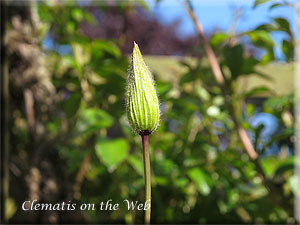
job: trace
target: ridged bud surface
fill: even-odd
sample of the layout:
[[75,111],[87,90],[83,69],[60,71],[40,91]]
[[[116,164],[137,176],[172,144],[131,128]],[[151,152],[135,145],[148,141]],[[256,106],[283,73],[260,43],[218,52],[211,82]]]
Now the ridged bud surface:
[[137,44],[134,41],[134,47],[131,62],[128,73],[127,82],[127,87],[126,106],[127,116],[130,124],[133,130],[137,133],[141,135],[148,135],[155,131],[159,124],[160,111],[159,108],[159,102],[153,78],[151,73],[145,62],[139,49]]

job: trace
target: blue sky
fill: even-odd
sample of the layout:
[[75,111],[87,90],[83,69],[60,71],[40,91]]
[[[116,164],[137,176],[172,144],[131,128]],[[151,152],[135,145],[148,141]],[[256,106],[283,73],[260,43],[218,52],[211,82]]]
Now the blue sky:
[[[266,22],[270,22],[272,17],[282,17],[287,19],[291,24],[292,30],[296,33],[296,11],[290,7],[278,7],[268,11],[270,3],[263,4],[253,9],[254,0],[192,0],[195,10],[197,18],[201,21],[205,32],[208,32],[216,30],[229,31],[234,20],[234,13],[237,8],[243,9],[240,17],[237,23],[236,30],[238,32],[248,30]],[[162,23],[168,24],[177,19],[181,21],[178,31],[179,35],[184,37],[185,35],[195,34],[195,29],[182,4],[183,0],[163,0],[157,5],[155,0],[146,0],[150,7],[151,11],[158,19]],[[273,34],[275,42],[280,43],[287,35],[278,32]],[[278,58],[281,58],[281,52],[279,48],[275,48],[275,53]],[[295,0],[289,0],[290,2],[294,3],[298,2]],[[281,0],[276,1],[281,3]]]
[[[205,32],[209,33],[216,30],[228,31],[235,20],[234,13],[237,8],[241,9],[241,15],[236,25],[236,32],[239,32],[249,30],[261,24],[270,22],[272,17],[282,17],[287,19],[290,23],[294,34],[296,34],[296,11],[290,7],[278,7],[272,10],[268,10],[271,3],[275,1],[263,4],[253,9],[254,0],[192,0],[195,10],[197,18],[201,21]],[[178,31],[178,35],[182,37],[195,34],[194,26],[187,14],[183,5],[184,0],[162,0],[158,5],[155,0],[145,0],[150,7],[150,10],[162,24],[167,24],[179,19],[181,22]],[[273,38],[278,45],[288,36],[281,32],[273,33]],[[281,59],[283,56],[279,47],[275,47],[275,54],[277,59]],[[51,41],[49,38],[44,41],[47,46],[51,45]],[[298,0],[287,0],[295,4]],[[277,2],[282,2],[282,0],[274,0]]]
[[[266,3],[257,7],[256,10],[252,8],[254,0],[192,0],[196,13],[197,17],[201,22],[206,31],[214,30],[215,28],[219,28],[223,30],[228,30],[234,19],[234,10],[237,8],[242,8],[243,12],[238,24],[238,30],[250,29],[262,23],[270,21],[270,18],[275,17],[283,17],[287,19],[292,23],[294,30],[296,29],[296,23],[295,19],[296,13],[289,7],[279,7],[269,11],[268,9],[271,3]],[[154,0],[145,0],[149,5],[151,10],[162,23],[169,23],[177,19],[181,19],[182,23],[180,28],[181,32],[188,34],[193,33],[194,31],[193,25],[188,17],[182,4],[183,0],[163,0],[157,5]],[[297,2],[294,0],[290,0],[290,2]]]

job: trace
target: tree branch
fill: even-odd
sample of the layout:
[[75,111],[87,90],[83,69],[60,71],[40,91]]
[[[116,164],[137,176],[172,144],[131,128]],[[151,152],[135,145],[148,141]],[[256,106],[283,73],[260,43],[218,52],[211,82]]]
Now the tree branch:
[[254,148],[252,143],[247,134],[245,129],[242,126],[238,119],[238,116],[236,115],[236,111],[234,107],[230,101],[230,97],[229,92],[225,83],[224,77],[222,73],[221,69],[216,56],[212,48],[204,35],[203,29],[200,23],[196,17],[190,0],[186,0],[185,6],[188,13],[193,22],[196,29],[198,35],[203,44],[213,72],[215,79],[219,85],[221,87],[228,105],[232,118],[237,128],[239,137],[243,145],[246,152],[251,159],[255,163],[257,170],[263,180],[265,177],[264,173],[260,165],[257,160],[258,159],[258,155]]

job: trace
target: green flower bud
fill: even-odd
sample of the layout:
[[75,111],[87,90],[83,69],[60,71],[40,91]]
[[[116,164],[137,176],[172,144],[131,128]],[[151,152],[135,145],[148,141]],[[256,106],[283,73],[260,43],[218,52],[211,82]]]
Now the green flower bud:
[[155,131],[159,124],[160,111],[159,108],[159,102],[153,78],[151,73],[144,60],[137,44],[134,41],[134,47],[131,62],[128,73],[127,82],[127,87],[126,106],[127,116],[130,124],[133,130],[137,133],[141,135],[148,135]]

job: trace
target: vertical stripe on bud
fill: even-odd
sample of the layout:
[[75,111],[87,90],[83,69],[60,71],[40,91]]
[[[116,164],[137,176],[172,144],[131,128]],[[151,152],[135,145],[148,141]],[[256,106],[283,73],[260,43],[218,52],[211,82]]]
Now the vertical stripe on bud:
[[134,47],[131,62],[128,73],[127,82],[127,87],[126,106],[127,116],[130,124],[133,130],[137,133],[141,135],[148,135],[155,131],[159,124],[160,111],[159,110],[159,102],[152,75],[144,61],[144,60],[137,44],[134,41]]

